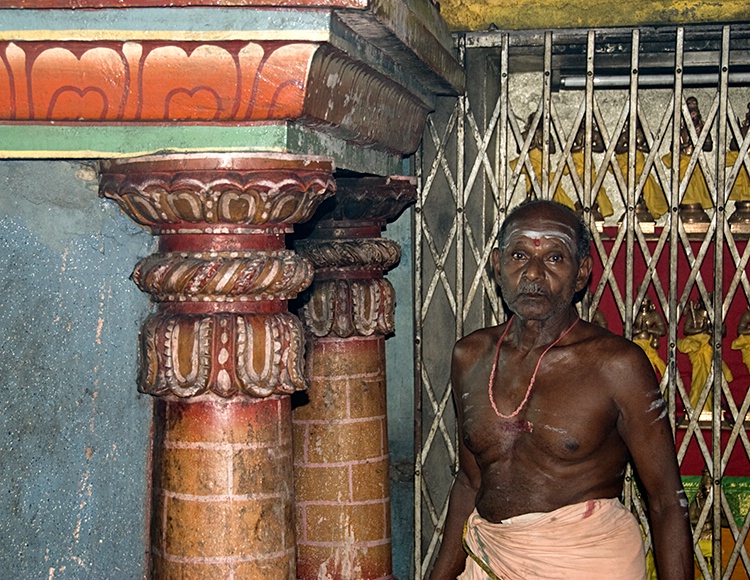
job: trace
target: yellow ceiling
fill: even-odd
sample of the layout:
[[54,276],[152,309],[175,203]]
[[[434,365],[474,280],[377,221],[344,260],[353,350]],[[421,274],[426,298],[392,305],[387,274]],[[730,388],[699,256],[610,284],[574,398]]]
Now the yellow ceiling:
[[494,26],[500,29],[522,30],[560,28],[595,28],[646,25],[672,25],[717,22],[729,22],[750,21],[750,0],[434,0],[439,2],[440,13],[453,31],[477,31],[486,30]]

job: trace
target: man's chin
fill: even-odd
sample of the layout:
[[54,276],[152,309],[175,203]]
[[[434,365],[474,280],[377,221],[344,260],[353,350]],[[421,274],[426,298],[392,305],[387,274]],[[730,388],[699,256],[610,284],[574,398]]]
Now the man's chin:
[[536,294],[534,295],[522,295],[517,297],[513,302],[508,304],[509,309],[519,317],[526,320],[546,320],[567,307],[560,303],[550,301],[548,296]]
[[553,309],[549,303],[545,302],[537,301],[534,303],[527,301],[520,302],[520,301],[513,305],[509,305],[512,312],[521,318],[528,320],[542,320],[548,318],[553,313]]

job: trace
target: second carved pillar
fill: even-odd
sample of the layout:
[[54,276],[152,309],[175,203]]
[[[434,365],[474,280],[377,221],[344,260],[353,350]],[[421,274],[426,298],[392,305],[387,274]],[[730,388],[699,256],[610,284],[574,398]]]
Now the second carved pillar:
[[297,526],[297,578],[311,580],[321,578],[351,580],[392,578],[388,445],[385,367],[385,337],[394,331],[395,294],[383,273],[397,264],[401,256],[399,244],[380,237],[382,226],[415,200],[416,191],[413,177],[337,179],[337,195],[333,206],[318,222],[311,237],[297,244],[297,251],[311,261],[316,269],[313,285],[306,295],[301,317],[310,341],[307,360],[310,383],[307,402],[296,407],[293,413],[296,522]]

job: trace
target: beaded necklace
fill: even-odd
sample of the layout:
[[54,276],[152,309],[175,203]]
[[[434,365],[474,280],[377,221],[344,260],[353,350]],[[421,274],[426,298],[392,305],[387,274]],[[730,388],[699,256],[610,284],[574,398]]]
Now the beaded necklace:
[[545,349],[539,358],[530,380],[526,393],[523,399],[516,409],[509,415],[505,415],[499,411],[494,401],[492,390],[496,373],[500,347],[510,327],[514,317],[512,315],[505,329],[497,344],[495,355],[489,381],[488,392],[490,402],[493,409],[497,416],[506,419],[510,419],[516,416],[524,406],[528,400],[538,372],[542,360],[549,350],[556,345],[573,329],[580,319],[579,317],[552,343]]

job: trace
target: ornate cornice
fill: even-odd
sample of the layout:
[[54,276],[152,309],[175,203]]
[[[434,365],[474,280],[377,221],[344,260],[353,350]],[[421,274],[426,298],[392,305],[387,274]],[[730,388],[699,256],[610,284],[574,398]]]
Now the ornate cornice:
[[327,126],[334,135],[365,146],[384,147],[393,151],[411,154],[417,149],[422,136],[425,120],[430,109],[398,84],[360,62],[353,60],[340,51],[324,46],[315,55],[311,67],[303,121],[310,124]]
[[106,161],[101,164],[100,196],[113,200],[131,219],[160,233],[217,232],[216,224],[223,226],[249,225],[260,226],[298,223],[308,220],[321,201],[335,193],[331,162],[312,157],[304,158],[227,155],[198,155],[194,156],[164,156],[144,157],[136,160]]
[[264,42],[76,41],[0,42],[0,121],[126,122],[239,122],[298,118],[302,115],[310,63],[319,47],[318,43],[268,41]]
[[293,120],[349,142],[401,154],[410,154],[417,148],[430,107],[399,84],[331,46],[317,42],[269,41],[72,40],[0,41],[0,121],[32,123],[195,123],[228,124]]
[[230,397],[240,394],[256,397],[265,397],[275,394],[287,394],[306,388],[303,370],[303,332],[299,319],[288,313],[237,316],[232,314],[198,315],[176,315],[157,313],[146,319],[141,331],[141,372],[138,382],[139,390],[152,395],[190,397],[211,393],[224,397]]

